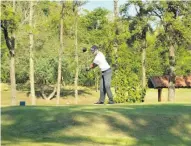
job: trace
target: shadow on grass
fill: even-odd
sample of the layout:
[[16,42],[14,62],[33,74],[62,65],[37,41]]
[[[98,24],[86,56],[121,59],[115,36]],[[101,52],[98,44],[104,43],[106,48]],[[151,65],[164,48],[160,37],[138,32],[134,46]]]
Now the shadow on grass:
[[[57,143],[69,145],[86,145],[90,144],[97,145],[118,145],[116,146],[125,145],[140,145],[159,146],[176,145],[187,146],[191,145],[191,126],[190,128],[191,120],[191,105],[188,106],[184,105],[118,105],[106,106],[77,106],[51,107],[12,107],[2,108],[2,144],[11,143],[9,144],[20,143],[23,141],[29,140],[33,142],[42,143],[46,142],[54,144]],[[129,138],[135,139],[131,144],[127,144],[130,142]],[[114,137],[108,137],[108,135],[114,135]],[[92,132],[86,132],[87,129]],[[100,133],[98,135],[93,133]]]
[[[74,94],[74,90],[66,89],[63,90],[63,88],[60,93],[61,98],[65,96],[74,96],[75,92]],[[40,91],[35,91],[35,94],[36,98],[43,98],[42,92]],[[92,95],[90,93],[84,90],[78,90],[78,95],[87,94]],[[52,93],[53,90],[45,90],[45,95],[47,96]],[[26,93],[27,97],[31,96],[30,95],[30,91]],[[52,99],[56,97],[56,94],[55,94]]]

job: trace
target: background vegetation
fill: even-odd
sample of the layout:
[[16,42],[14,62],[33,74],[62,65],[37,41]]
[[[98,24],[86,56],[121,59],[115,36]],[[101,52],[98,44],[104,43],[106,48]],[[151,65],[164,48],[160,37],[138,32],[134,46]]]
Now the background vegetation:
[[[146,81],[152,76],[171,75],[189,75],[191,72],[191,54],[190,50],[191,24],[190,12],[191,8],[191,1],[161,1],[155,2],[129,1],[119,7],[117,15],[104,8],[97,8],[91,11],[89,11],[81,8],[86,2],[81,1],[55,2],[42,1],[34,2],[31,9],[30,2],[24,1],[9,2],[5,1],[1,2],[2,8],[1,19],[1,82],[6,83],[11,83],[10,72],[10,56],[15,57],[15,77],[17,90],[26,90],[31,92],[31,80],[29,71],[31,71],[30,63],[31,54],[33,54],[32,59],[34,62],[34,72],[31,74],[34,75],[34,88],[36,98],[38,91],[42,98],[47,97],[58,88],[58,71],[61,27],[60,23],[61,17],[63,20],[63,46],[61,56],[61,88],[66,91],[66,86],[73,86],[76,80],[78,84],[74,90],[79,90],[78,86],[93,86],[98,87],[99,81],[99,69],[85,73],[85,68],[94,59],[90,52],[82,53],[82,47],[90,48],[91,45],[97,44],[106,57],[113,70],[113,74],[112,87],[116,102],[143,102],[147,88]],[[9,43],[14,37],[14,48],[7,49],[6,39],[4,35],[5,26],[9,34]],[[31,53],[29,48],[31,44],[28,37],[31,33],[33,36],[33,49]],[[173,46],[174,52],[174,56],[169,58],[169,48]],[[135,16],[129,13],[129,7],[134,7],[136,11]],[[32,15],[32,25],[30,25],[30,18]],[[50,99],[56,97],[56,91],[54,94]],[[33,14],[29,15],[32,8],[33,8]],[[14,56],[10,53],[14,49]],[[15,4],[16,10],[12,5]],[[171,70],[172,66],[175,69]],[[76,39],[78,43],[75,44]]]

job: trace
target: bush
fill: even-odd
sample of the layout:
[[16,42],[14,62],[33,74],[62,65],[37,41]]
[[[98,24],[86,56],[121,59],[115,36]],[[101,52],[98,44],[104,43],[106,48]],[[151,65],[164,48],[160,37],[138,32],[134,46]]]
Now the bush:
[[129,102],[131,103],[140,102],[144,101],[144,97],[146,93],[146,89],[143,89],[142,85],[141,84],[141,61],[140,52],[135,52],[134,49],[130,48],[128,48],[126,44],[122,44],[119,48],[118,53],[117,65],[117,69],[114,71],[113,78],[113,84],[115,88],[115,95],[114,99],[116,103],[122,103]]
[[146,91],[147,90],[143,89],[140,83],[140,81],[137,74],[136,74],[132,72],[128,70],[130,69],[125,69],[127,70],[118,70],[115,75],[114,79],[115,89],[115,95],[114,99],[116,103],[120,103],[131,102],[129,103],[141,102],[145,99],[144,98]]

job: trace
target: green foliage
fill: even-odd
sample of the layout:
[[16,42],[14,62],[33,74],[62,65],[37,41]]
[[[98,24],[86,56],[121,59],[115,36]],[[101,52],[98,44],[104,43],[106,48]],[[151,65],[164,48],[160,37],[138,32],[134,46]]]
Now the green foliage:
[[82,19],[82,24],[83,22],[84,27],[86,27],[86,29],[90,30],[103,29],[103,28],[106,22],[107,23],[108,21],[106,17],[105,16],[110,12],[106,9],[101,8],[97,8],[92,11],[88,11],[86,10],[84,15],[85,15],[84,19]]
[[5,83],[9,82],[9,52],[6,46],[5,41],[3,38],[2,40],[3,36],[4,38],[3,33],[1,33],[1,50],[0,49],[1,55],[1,82]]
[[147,78],[150,78],[152,76],[160,76],[166,74],[166,73],[168,66],[168,48],[160,43],[157,43],[157,37],[159,31],[160,31],[158,28],[154,34],[150,34],[150,32],[147,36],[147,42],[146,59],[146,72]]
[[191,64],[190,66],[191,62],[191,52],[188,51],[190,50],[183,48],[185,47],[179,47],[176,52],[176,75],[182,76],[180,75],[186,75],[191,74]]
[[[142,80],[141,71],[141,50],[146,47],[144,42],[145,42],[147,38],[147,32],[152,29],[151,28],[149,22],[149,13],[150,9],[148,9],[147,4],[148,3],[130,1],[125,4],[121,10],[121,11],[123,18],[123,22],[128,21],[125,26],[126,28],[129,32],[125,31],[121,31],[121,32],[118,37],[119,39],[118,44],[122,44],[118,49],[118,53],[117,51],[118,56],[117,61],[118,67],[116,71],[115,72],[115,82],[114,82],[116,89],[116,96],[117,94],[116,102],[140,102],[144,101],[144,97],[146,92],[146,90],[141,84],[141,78]],[[129,17],[127,10],[132,5],[138,8],[136,16],[132,17]]]
[[144,99],[145,89],[143,89],[141,85],[140,74],[141,74],[140,69],[141,67],[139,55],[141,54],[135,52],[135,51],[130,48],[129,49],[125,43],[124,43],[119,47],[118,54],[119,56],[117,61],[118,63],[118,67],[113,76],[113,84],[115,88],[116,95],[115,100],[117,103],[132,102],[130,103],[138,102],[142,102]]
[[10,80],[10,71],[9,63],[10,65],[9,58],[9,50],[7,50],[11,48],[7,48],[6,42],[4,38],[5,38],[4,34],[4,30],[6,30],[8,34],[9,40],[9,41],[12,40],[12,32],[15,31],[18,26],[18,23],[20,19],[20,15],[16,15],[16,14],[13,9],[13,3],[11,2],[7,2],[3,1],[5,2],[1,2],[1,36],[1,61],[3,62],[1,66],[1,81],[4,82],[9,82]]
[[[176,49],[176,75],[186,75],[191,73],[191,55],[188,49],[190,44],[191,36],[191,23],[190,11],[191,7],[190,2],[166,1],[145,2],[141,1],[129,1],[121,7],[121,13],[123,17],[119,17],[117,24],[119,31],[118,35],[115,34],[115,22],[111,19],[113,14],[106,9],[102,8],[97,8],[91,11],[85,10],[80,12],[78,19],[78,37],[79,69],[79,85],[86,86],[91,86],[95,85],[95,78],[98,77],[99,71],[98,69],[89,72],[85,72],[85,68],[91,63],[94,57],[89,53],[82,53],[81,48],[86,47],[89,49],[91,45],[96,44],[99,46],[101,51],[105,54],[107,59],[113,70],[112,87],[115,88],[115,98],[116,102],[142,102],[146,90],[141,87],[141,51],[143,47],[144,38],[147,42],[146,57],[146,75],[147,79],[152,76],[168,74],[169,65],[169,42],[168,38],[170,35]],[[59,29],[62,6],[61,3],[53,1],[37,1],[34,6],[34,17],[33,21],[34,25],[33,31],[34,35],[34,54],[35,82],[37,85],[46,84],[55,84],[57,79],[58,57],[58,50],[60,46],[59,37]],[[29,36],[30,28],[28,23],[29,3],[16,1],[16,12],[13,14],[12,2],[2,2],[1,21],[9,21],[10,30],[17,28],[16,35],[16,47],[15,51],[16,69],[16,80],[17,84],[29,84]],[[62,58],[62,82],[69,86],[74,84],[75,71],[74,24],[73,3],[67,0],[64,7],[64,37],[64,48]],[[1,34],[1,59],[2,63],[1,68],[1,82],[9,82],[9,53],[5,43],[3,34]],[[137,14],[134,16],[130,16],[129,9],[132,5],[137,7]],[[173,10],[179,8],[179,13],[178,17],[174,18],[175,14]],[[163,29],[168,25],[172,25],[167,30]],[[117,55],[115,50],[117,47]],[[116,48],[116,42],[118,45]]]
[[7,29],[8,27],[10,32],[11,32],[17,28],[20,20],[20,15],[16,15],[16,11],[15,13],[13,9],[13,3],[11,2],[7,2],[5,1],[1,3],[1,22],[2,24],[0,25],[3,25],[7,27]]
[[161,49],[158,50],[161,52],[160,55],[164,60],[164,57],[167,58],[168,51],[170,46],[168,45],[173,43],[173,47],[176,48],[175,57],[176,55],[176,63],[174,64],[174,60],[173,60],[169,58],[167,63],[167,61],[163,62],[167,65],[165,65],[166,73],[164,74],[167,74],[171,65],[175,65],[176,71],[174,72],[178,75],[186,75],[190,74],[190,66],[189,68],[190,60],[191,58],[187,48],[189,47],[190,41],[191,28],[190,24],[191,20],[189,16],[191,5],[191,3],[187,1],[183,3],[179,1],[165,1],[163,2],[153,2],[153,11],[156,16],[160,18],[160,22],[164,29],[162,32],[160,28],[159,29],[156,42],[157,45],[156,48],[159,48],[163,47],[163,52],[162,54]]
[[37,84],[43,84],[43,83],[47,84],[54,83],[55,79],[56,81],[57,73],[57,63],[56,58],[42,58],[37,61],[39,62],[35,62],[35,74],[36,80],[35,80]]
[[128,68],[124,69],[122,69],[118,71],[116,71],[115,76],[113,82],[115,83],[116,89],[116,97],[114,98],[116,103],[123,103],[128,102],[132,103],[137,102],[142,102],[144,100],[145,90],[141,87],[140,80],[137,74],[133,72]]
[[[91,11],[85,11],[85,14],[83,14],[80,20],[80,26],[81,28],[79,34],[80,32],[79,40],[84,43],[87,44],[97,44],[101,45],[103,41],[106,37],[108,33],[107,26],[109,22],[108,21],[107,16],[109,12],[108,11],[108,10],[102,8],[98,8]],[[103,35],[104,34],[106,35]]]

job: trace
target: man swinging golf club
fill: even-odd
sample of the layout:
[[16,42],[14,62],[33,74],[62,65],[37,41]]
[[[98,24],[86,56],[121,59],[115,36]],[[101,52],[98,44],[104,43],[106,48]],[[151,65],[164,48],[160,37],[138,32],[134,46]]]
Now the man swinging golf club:
[[102,72],[100,83],[100,96],[99,101],[94,104],[104,104],[106,92],[109,99],[109,103],[107,104],[114,104],[113,97],[111,90],[111,83],[112,71],[110,67],[110,66],[106,60],[106,59],[103,53],[99,51],[97,46],[95,45],[94,44],[91,48],[91,52],[95,55],[95,58],[93,62],[86,70],[89,71],[89,70],[94,68],[98,65],[101,70],[101,74]]

